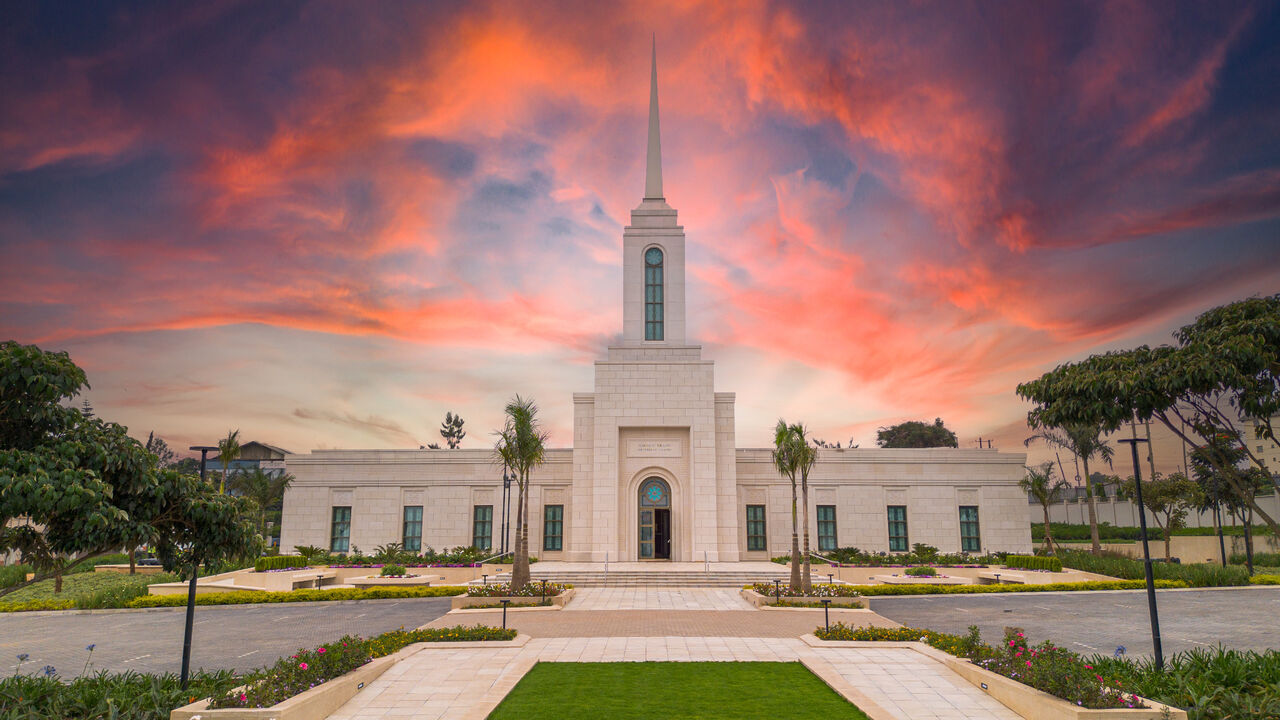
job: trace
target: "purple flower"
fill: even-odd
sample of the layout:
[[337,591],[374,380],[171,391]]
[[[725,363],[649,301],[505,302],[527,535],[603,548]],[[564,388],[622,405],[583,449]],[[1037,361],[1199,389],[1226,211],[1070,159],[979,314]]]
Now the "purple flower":
[[43,669],[44,674],[47,676],[52,676],[56,674],[56,669],[51,665],[46,665]]
[[16,656],[19,661],[24,662],[29,658],[29,654],[25,653],[21,653]]
[[87,651],[92,652],[96,646],[96,643],[92,643],[85,647]]

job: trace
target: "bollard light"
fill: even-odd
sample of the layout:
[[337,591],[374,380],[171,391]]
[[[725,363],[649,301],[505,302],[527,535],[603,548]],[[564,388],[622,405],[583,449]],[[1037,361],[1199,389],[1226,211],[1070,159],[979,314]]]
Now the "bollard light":
[[542,585],[542,597],[541,604],[546,605],[546,599],[547,579],[544,579],[541,581]]
[[824,599],[822,601],[824,608],[824,619],[826,627],[828,634],[830,631],[829,612],[829,608],[831,601],[830,599]]
[[486,587],[487,585],[487,579],[488,575],[486,574],[482,574],[483,583]]
[[829,583],[827,584],[832,585],[833,581],[834,573],[828,573]]
[[776,602],[781,606],[780,587],[781,579],[774,579],[775,587]]
[[507,607],[510,602],[510,599],[502,599],[501,602],[503,607],[502,626],[504,630],[507,628]]

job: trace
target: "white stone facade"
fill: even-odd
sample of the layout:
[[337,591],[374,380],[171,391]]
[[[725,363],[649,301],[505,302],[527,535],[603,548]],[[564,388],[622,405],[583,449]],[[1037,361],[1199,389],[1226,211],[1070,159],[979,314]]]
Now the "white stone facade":
[[[552,450],[531,479],[529,549],[538,558],[593,562],[646,559],[723,562],[766,559],[790,548],[790,483],[775,472],[768,449],[736,449],[734,394],[714,391],[714,362],[702,358],[701,347],[685,341],[685,236],[674,209],[663,199],[657,135],[656,62],[651,99],[647,190],[623,235],[623,341],[595,364],[594,392],[574,394],[574,448]],[[890,550],[888,507],[905,507],[906,544],[927,543],[949,553],[962,550],[960,508],[979,508],[977,525],[966,525],[980,550],[1028,552],[1031,548],[1026,495],[1017,488],[1026,455],[984,450],[932,449],[917,450],[823,449],[810,477],[810,523],[813,550],[823,541],[875,551]],[[489,547],[501,547],[502,470],[489,450],[322,451],[287,457],[287,470],[296,477],[284,500],[281,548],[309,545],[332,547],[335,508],[350,508],[348,547],[366,550],[405,539],[406,508],[421,508],[421,545],[438,549],[488,540]],[[559,549],[549,549],[543,532],[547,506],[559,506],[562,519]],[[748,506],[764,506],[764,533],[748,538]],[[644,506],[640,495],[652,483],[664,488],[659,507]],[[491,533],[477,532],[476,517],[485,517],[491,507]],[[510,534],[514,537],[515,497],[511,498]],[[819,506],[827,515],[819,528]]]

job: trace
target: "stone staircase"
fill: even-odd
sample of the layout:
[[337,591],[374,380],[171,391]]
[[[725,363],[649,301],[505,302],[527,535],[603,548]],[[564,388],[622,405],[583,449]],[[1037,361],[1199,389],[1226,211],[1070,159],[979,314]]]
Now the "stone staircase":
[[[789,568],[779,565],[777,570],[751,571],[712,569],[708,571],[698,570],[655,570],[651,571],[623,570],[564,570],[540,569],[535,563],[530,570],[531,578],[534,582],[545,581],[572,584],[575,588],[598,587],[671,588],[682,587],[737,588],[759,582],[773,583],[776,579],[785,584],[789,581]],[[510,580],[510,572],[488,578],[489,582],[502,583]],[[813,584],[826,583],[828,577],[811,574]],[[481,584],[478,579],[470,584]]]

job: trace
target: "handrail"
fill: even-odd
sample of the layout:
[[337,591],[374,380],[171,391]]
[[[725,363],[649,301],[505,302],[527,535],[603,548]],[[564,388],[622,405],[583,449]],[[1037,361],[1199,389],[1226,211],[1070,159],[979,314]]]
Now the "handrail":
[[708,551],[704,550],[704,573],[709,574],[709,565],[707,552]]
[[511,555],[515,552],[512,550],[482,560],[477,564],[481,565],[485,564],[492,560],[497,559],[503,557],[507,555]]
[[838,561],[832,560],[832,559],[819,554],[815,552],[810,552],[809,555],[811,557],[816,557],[827,562],[832,564],[841,565]]

